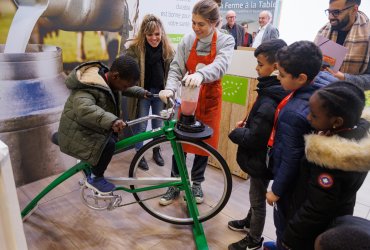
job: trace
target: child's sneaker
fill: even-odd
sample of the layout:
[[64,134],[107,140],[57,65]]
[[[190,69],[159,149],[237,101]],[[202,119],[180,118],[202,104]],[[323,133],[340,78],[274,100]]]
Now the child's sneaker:
[[195,199],[197,204],[199,204],[203,203],[204,199],[204,195],[200,184],[194,184],[194,182],[192,188],[191,186],[192,193]]
[[87,180],[86,185],[90,188],[98,190],[100,192],[104,193],[108,193],[114,190],[115,189],[115,185],[109,182],[103,177],[88,177]]
[[248,217],[245,218],[241,220],[236,220],[230,221],[228,222],[228,226],[231,230],[238,231],[244,231],[249,232],[250,226],[250,220],[249,222]]
[[261,248],[264,238],[263,237],[258,241],[253,240],[250,236],[251,235],[247,234],[246,237],[239,241],[231,244],[228,247],[229,250],[255,250]]
[[270,242],[265,242],[263,245],[263,250],[277,250],[277,247],[276,242],[272,241],[268,241]]
[[179,196],[180,192],[179,188],[175,187],[169,187],[167,191],[160,199],[159,204],[165,206],[170,204]]

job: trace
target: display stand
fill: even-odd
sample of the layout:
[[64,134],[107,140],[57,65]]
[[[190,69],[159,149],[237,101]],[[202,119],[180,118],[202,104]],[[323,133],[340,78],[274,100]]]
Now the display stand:
[[[230,168],[231,173],[240,177],[247,179],[248,175],[240,169],[236,161],[237,145],[232,142],[228,137],[228,135],[235,127],[235,125],[238,121],[243,120],[250,111],[257,97],[256,86],[258,82],[256,78],[258,76],[255,69],[257,62],[254,56],[254,49],[252,48],[241,47],[240,51],[238,46],[238,50],[235,50],[233,55],[232,62],[225,76],[235,76],[246,79],[248,81],[248,85],[245,90],[246,92],[244,105],[224,100],[222,104],[221,128],[218,149],[219,153],[225,158]],[[225,94],[225,86],[223,81],[224,96]]]

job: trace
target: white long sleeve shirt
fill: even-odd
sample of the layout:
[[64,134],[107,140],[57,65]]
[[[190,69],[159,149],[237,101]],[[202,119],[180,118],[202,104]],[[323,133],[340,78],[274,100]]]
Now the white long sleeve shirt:
[[[229,67],[234,49],[235,40],[231,35],[223,33],[217,30],[216,57],[212,63],[202,68],[197,70],[197,72],[203,75],[203,83],[212,82],[221,78],[225,73]],[[181,42],[179,44],[174,59],[171,63],[166,86],[165,88],[176,92],[181,83],[182,79],[186,73],[186,68],[185,66],[195,39],[196,39],[196,35],[193,33],[185,35]],[[213,33],[213,31],[209,36],[198,41],[196,50],[199,55],[209,55],[211,48],[211,44]]]

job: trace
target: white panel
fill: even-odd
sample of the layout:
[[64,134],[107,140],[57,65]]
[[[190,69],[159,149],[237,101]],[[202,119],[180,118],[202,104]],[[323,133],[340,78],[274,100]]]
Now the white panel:
[[14,250],[18,249],[22,250],[27,249],[27,246],[22,223],[21,216],[12,169],[10,160],[9,155],[8,147],[1,141],[0,142],[0,210],[1,217],[0,224],[0,249]]
[[254,51],[239,50],[235,50],[232,58],[232,62],[227,72],[227,74],[246,77],[251,78],[256,78],[258,77],[257,73],[255,69],[257,64],[257,60],[254,56]]
[[[328,21],[328,17],[325,15],[324,10],[329,8],[329,0],[312,0],[308,1],[286,0],[281,0],[282,4],[281,9],[279,26],[280,38],[285,40],[289,44],[290,44],[296,41],[305,40],[313,41],[319,29],[325,25]],[[370,0],[363,0],[358,9],[362,11],[369,17],[370,13]]]

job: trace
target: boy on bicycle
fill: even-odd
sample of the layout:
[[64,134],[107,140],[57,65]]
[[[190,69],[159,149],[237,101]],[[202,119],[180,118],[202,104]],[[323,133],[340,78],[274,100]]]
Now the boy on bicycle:
[[124,91],[124,95],[136,97],[145,97],[146,91],[142,88],[135,86],[140,76],[139,66],[133,58],[128,56],[122,56],[115,59],[110,69],[103,64],[96,61],[84,63],[78,66],[70,73],[65,82],[71,93],[64,107],[60,122],[58,133],[58,141],[62,152],[87,162],[93,166],[91,177],[87,177],[87,186],[104,193],[111,192],[115,187],[113,184],[105,180],[104,173],[115,151],[115,144],[117,140],[117,133],[121,131],[126,125],[124,121],[119,118],[121,114],[121,91]]

